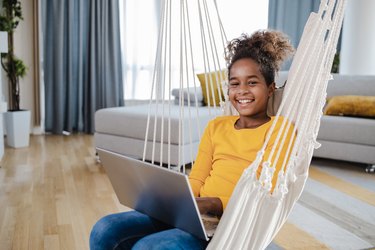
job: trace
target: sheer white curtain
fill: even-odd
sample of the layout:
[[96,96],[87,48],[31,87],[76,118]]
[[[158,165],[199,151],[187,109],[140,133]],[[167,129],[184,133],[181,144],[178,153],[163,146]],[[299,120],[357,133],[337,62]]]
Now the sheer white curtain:
[[[156,53],[157,43],[161,13],[161,2],[164,0],[120,0],[120,15],[124,87],[124,99],[149,99]],[[219,11],[228,40],[238,36],[242,33],[252,33],[254,30],[267,28],[268,22],[268,1],[246,0],[240,0],[224,1],[217,1]],[[199,54],[200,50],[199,26],[198,9],[194,7],[197,6],[197,1],[189,0],[189,12],[193,39],[193,43],[197,44],[194,48],[194,53]],[[178,47],[180,34],[179,23],[180,21],[179,16],[180,0],[173,0],[171,9],[173,14],[172,30],[177,31],[173,34],[172,41],[172,45]],[[172,69],[172,88],[179,88],[179,75],[173,73],[178,67],[178,63],[174,63]],[[203,61],[198,59],[194,67],[195,72],[204,72]],[[178,62],[177,57],[174,61]]]
[[154,61],[157,43],[159,5],[159,0],[149,1],[151,0],[120,0],[120,11],[121,39],[123,67],[124,91],[124,99],[146,99],[149,95],[148,91],[144,91],[151,86]]

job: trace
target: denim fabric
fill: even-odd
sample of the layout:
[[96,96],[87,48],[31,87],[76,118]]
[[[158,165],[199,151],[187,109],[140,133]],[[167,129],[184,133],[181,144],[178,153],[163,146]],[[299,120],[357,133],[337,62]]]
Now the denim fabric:
[[102,218],[94,225],[90,235],[90,250],[131,249],[141,250],[150,249],[158,250],[161,249],[205,249],[208,243],[206,241],[199,239],[188,233],[172,227],[141,213],[134,211],[128,212],[108,215]]

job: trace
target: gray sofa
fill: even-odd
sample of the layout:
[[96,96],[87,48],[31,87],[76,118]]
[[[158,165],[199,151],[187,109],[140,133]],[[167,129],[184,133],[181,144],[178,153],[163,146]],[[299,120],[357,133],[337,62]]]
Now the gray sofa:
[[[143,158],[146,131],[147,126],[148,114],[150,111],[149,131],[147,137],[147,144],[145,152],[145,159],[149,161],[169,163],[174,166],[180,166],[190,163],[195,159],[200,139],[200,136],[208,121],[221,112],[218,108],[198,107],[199,113],[185,110],[183,116],[181,116],[181,109],[174,102],[170,105],[154,104],[149,105],[147,101],[145,104],[139,104],[134,106],[100,109],[95,114],[95,127],[96,131],[94,136],[95,142],[95,146],[109,150],[138,159]],[[191,127],[193,129],[183,129],[184,133],[179,134],[182,127],[187,128]],[[161,120],[164,112],[164,122]],[[157,113],[157,119],[155,119],[155,113]],[[156,132],[154,135],[154,128]]]
[[[318,136],[318,141],[322,146],[314,152],[314,156],[318,157],[363,163],[368,164],[368,170],[375,167],[375,118],[332,116],[323,115]],[[95,117],[95,146],[107,149],[137,158],[142,158],[145,132],[147,120],[148,105],[133,106],[104,109],[97,111]],[[185,134],[179,141],[178,132],[178,126],[191,126],[187,116],[179,123],[180,118],[178,105],[172,105],[172,114],[171,145],[167,144],[167,129],[165,125],[163,133],[157,132],[155,153],[150,152],[153,139],[153,132],[149,133],[147,141],[148,149],[146,159],[151,161],[153,153],[155,161],[167,162],[168,157],[173,165],[179,165],[191,162],[195,157],[199,141],[199,136],[208,121],[221,112],[218,108],[213,110],[206,107],[199,107],[199,121],[193,134]],[[333,79],[329,82],[327,91],[328,97],[342,95],[358,95],[375,96],[375,76],[364,76],[334,75]],[[287,76],[285,72],[280,74],[276,84],[281,85],[285,80]],[[183,157],[178,153],[179,143],[182,145],[181,150]],[[196,120],[196,112],[192,112],[192,119]],[[158,119],[158,126],[162,125],[159,114]],[[152,118],[150,127],[154,125]],[[151,111],[155,112],[155,105]],[[158,112],[162,112],[160,106]]]
[[[362,163],[367,164],[366,171],[371,172],[375,172],[375,117],[367,118],[361,117],[345,116],[323,115],[321,120],[320,129],[318,135],[317,140],[322,146],[315,150],[313,156],[323,158]],[[327,98],[338,96],[354,95],[357,96],[375,96],[375,75],[367,76],[347,75],[333,74],[333,79],[328,82],[327,93]],[[278,79],[275,81],[279,84],[287,79],[287,72],[281,72]]]
[[[341,116],[334,116],[324,115],[321,120],[321,124],[318,136],[318,141],[322,146],[318,149],[314,151],[314,156],[319,157],[340,160],[355,162],[364,163],[369,165],[367,169],[369,171],[373,170],[375,166],[375,117],[370,118]],[[337,96],[348,95],[375,96],[375,76],[361,76],[341,75],[335,74],[328,85],[327,93],[328,97]]]

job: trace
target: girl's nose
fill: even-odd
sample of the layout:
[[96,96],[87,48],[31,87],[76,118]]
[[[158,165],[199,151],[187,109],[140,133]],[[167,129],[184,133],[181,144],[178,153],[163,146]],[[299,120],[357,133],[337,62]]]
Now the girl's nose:
[[239,94],[246,94],[250,92],[249,88],[247,84],[240,84],[239,89]]

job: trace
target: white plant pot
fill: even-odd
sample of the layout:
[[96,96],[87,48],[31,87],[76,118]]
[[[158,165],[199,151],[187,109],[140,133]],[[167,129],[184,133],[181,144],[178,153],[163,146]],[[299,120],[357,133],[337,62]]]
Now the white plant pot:
[[7,133],[6,139],[7,145],[14,148],[18,148],[25,147],[29,146],[30,128],[30,124],[31,114],[30,110],[23,110],[19,111],[15,111],[9,112],[9,111],[4,114],[5,120],[6,133]]

